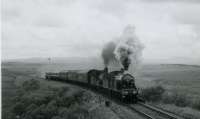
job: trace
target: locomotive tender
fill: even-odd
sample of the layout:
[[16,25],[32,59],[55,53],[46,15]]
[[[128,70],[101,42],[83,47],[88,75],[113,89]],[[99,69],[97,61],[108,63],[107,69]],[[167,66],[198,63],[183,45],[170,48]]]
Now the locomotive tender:
[[94,69],[90,70],[87,72],[79,70],[71,70],[64,72],[54,73],[48,72],[50,73],[46,73],[46,79],[49,80],[54,80],[61,81],[69,83],[78,85],[80,86],[89,88],[100,93],[108,96],[111,98],[119,100],[125,102],[132,103],[136,103],[138,100],[138,90],[135,85],[135,79],[131,74],[127,72],[122,69],[119,71],[108,72],[108,69],[106,68],[103,70],[98,70]]

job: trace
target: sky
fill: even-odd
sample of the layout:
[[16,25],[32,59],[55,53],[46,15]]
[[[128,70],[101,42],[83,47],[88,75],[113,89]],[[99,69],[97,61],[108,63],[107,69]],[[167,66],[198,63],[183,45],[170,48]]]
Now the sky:
[[103,46],[108,42],[119,37],[127,25],[134,25],[136,33],[139,39],[144,45],[143,55],[142,56],[143,62],[150,63],[167,63],[200,64],[200,0],[2,0],[2,49],[2,60],[38,57],[100,57]]

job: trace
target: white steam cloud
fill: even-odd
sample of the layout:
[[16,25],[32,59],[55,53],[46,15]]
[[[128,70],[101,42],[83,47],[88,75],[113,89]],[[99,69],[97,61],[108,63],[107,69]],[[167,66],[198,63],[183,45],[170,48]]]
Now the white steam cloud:
[[110,63],[117,62],[122,66],[123,66],[124,69],[128,70],[130,64],[136,69],[138,64],[140,63],[143,49],[144,49],[144,45],[142,44],[138,38],[135,33],[135,27],[130,25],[128,25],[124,30],[122,34],[119,38],[114,41],[112,41],[105,45],[102,52],[102,58],[103,56],[105,66],[108,66]]

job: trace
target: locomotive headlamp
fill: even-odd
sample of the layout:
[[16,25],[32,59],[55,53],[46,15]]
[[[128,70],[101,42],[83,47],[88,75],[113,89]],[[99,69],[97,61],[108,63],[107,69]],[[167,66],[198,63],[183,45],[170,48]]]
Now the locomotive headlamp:
[[124,95],[127,95],[128,93],[128,91],[122,91],[123,96]]
[[135,90],[133,90],[133,94],[137,94],[137,91]]

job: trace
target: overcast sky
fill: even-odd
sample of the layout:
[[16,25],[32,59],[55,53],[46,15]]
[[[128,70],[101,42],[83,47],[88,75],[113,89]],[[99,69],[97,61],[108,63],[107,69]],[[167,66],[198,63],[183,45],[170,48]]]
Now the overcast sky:
[[117,37],[119,37],[125,26],[129,24],[134,25],[136,29],[136,33],[145,47],[143,51],[143,62],[166,63],[175,63],[200,64],[200,1],[196,0],[3,0],[2,7],[2,59],[30,58],[31,57],[100,57],[101,52],[103,45]]

